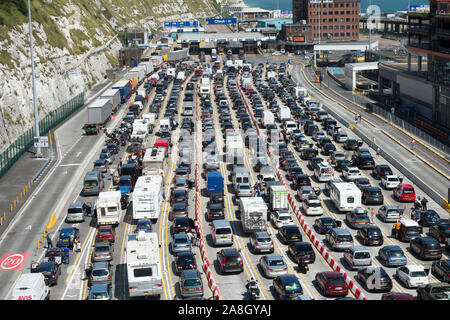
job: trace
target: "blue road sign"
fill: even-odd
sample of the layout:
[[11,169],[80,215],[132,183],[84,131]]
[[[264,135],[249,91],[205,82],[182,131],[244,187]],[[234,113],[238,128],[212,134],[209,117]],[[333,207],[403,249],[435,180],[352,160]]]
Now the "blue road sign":
[[205,23],[209,25],[224,24],[236,24],[237,22],[237,18],[226,18],[224,19],[207,19],[206,18]]

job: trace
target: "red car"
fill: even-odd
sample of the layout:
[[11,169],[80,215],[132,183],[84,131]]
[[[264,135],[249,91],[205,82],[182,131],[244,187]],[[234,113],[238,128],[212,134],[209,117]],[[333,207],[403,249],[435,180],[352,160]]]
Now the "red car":
[[385,293],[381,296],[381,300],[415,300],[415,297],[412,295],[408,293],[394,292],[388,292],[390,293]]
[[409,184],[399,184],[396,189],[394,189],[393,195],[394,199],[395,199],[401,202],[414,202],[415,200],[415,191],[413,186]]
[[348,293],[349,287],[345,281],[343,275],[339,272],[320,272],[316,274],[315,279],[317,284],[323,291],[325,296],[346,296]]
[[98,228],[98,230],[96,238],[96,242],[108,241],[114,243],[115,239],[115,230],[112,225],[100,225]]

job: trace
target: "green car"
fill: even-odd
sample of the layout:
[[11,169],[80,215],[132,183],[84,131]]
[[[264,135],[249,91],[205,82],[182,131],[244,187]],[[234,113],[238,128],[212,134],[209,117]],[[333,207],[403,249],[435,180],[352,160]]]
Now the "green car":
[[417,289],[418,296],[418,300],[450,300],[450,284],[440,282],[436,283],[432,283],[420,286]]

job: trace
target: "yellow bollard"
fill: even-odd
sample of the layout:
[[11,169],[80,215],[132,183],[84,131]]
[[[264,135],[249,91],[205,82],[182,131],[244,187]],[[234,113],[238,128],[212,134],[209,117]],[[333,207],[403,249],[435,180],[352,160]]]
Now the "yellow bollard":
[[16,206],[16,200],[14,200],[14,209]]
[[0,225],[4,224],[3,223],[3,217],[0,217]]
[[40,247],[40,244],[38,240],[37,249],[41,248]]
[[17,201],[17,205],[19,202],[19,195],[17,195],[16,199]]
[[13,204],[11,202],[11,208],[10,210],[12,213],[13,209]]
[[22,200],[22,192],[20,192],[20,200]]
[[4,210],[4,216],[3,214],[5,220],[6,218],[6,212]]

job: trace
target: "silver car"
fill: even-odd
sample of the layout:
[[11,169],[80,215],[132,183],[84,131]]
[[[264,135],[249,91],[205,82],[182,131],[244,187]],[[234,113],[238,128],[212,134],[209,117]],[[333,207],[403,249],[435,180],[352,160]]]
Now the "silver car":
[[239,183],[236,187],[236,196],[243,197],[248,197],[253,196],[253,191],[251,185],[248,183]]
[[192,246],[191,242],[187,234],[183,234],[179,233],[181,234],[174,234],[173,238],[172,247],[172,252],[175,253],[187,251],[190,251]]
[[253,232],[250,238],[250,243],[252,250],[254,253],[261,252],[268,252],[273,253],[274,251],[274,246],[272,240],[267,232],[263,231],[259,232]]
[[113,258],[113,247],[110,243],[109,241],[105,241],[101,242],[96,242],[94,248],[92,255],[92,261],[96,262],[105,261],[111,261]]
[[94,285],[105,284],[110,285],[112,284],[112,280],[113,272],[111,266],[109,262],[105,261],[106,262],[97,262],[93,263],[91,271],[90,279],[90,286]]
[[115,159],[115,158],[113,154],[109,152],[105,152],[100,154],[99,159],[103,159],[109,162],[107,163],[109,164],[113,164],[113,163]]
[[297,193],[298,196],[301,202],[302,201],[305,199],[308,199],[311,195],[315,196],[315,194],[313,188],[310,186],[300,186],[302,187],[298,188]]
[[332,228],[326,235],[326,240],[333,250],[344,250],[348,249],[353,246],[353,238],[349,231],[343,228]]
[[179,282],[181,295],[183,298],[186,297],[198,296],[203,297],[203,285],[201,276],[200,272],[196,269],[189,269],[187,270],[183,270],[181,273]]
[[284,275],[288,272],[286,263],[285,262],[281,256],[277,254],[270,254],[272,255],[267,255],[261,258],[260,257],[259,263],[264,272],[264,275],[269,278],[274,278],[280,275]]

